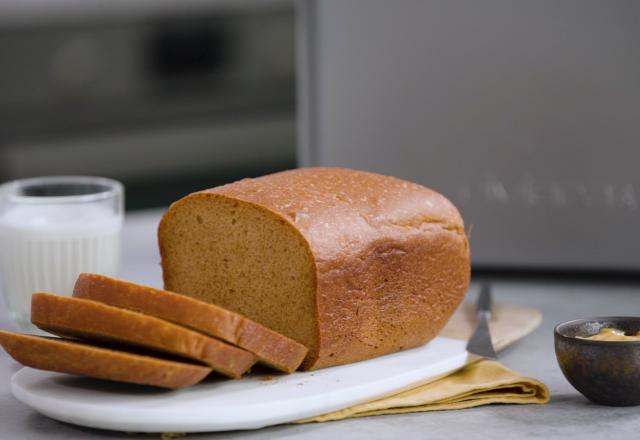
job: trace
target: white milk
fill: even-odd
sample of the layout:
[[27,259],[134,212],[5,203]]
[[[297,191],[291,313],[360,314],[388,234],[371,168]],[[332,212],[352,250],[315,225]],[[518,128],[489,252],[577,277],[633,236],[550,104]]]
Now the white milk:
[[94,272],[106,275],[116,276],[119,269],[120,253],[120,235],[123,219],[107,207],[67,204],[63,205],[21,205],[12,207],[0,217],[0,274],[2,292],[10,314],[21,330],[30,329],[30,301],[32,292],[43,291],[70,296],[77,276],[82,272]]

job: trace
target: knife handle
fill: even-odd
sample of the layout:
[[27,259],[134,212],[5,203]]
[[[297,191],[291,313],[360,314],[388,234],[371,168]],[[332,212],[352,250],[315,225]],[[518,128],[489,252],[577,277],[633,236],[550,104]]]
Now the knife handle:
[[491,320],[492,305],[492,301],[491,286],[488,282],[482,285],[479,296],[477,302],[477,313],[478,317],[482,316],[486,317],[487,321]]

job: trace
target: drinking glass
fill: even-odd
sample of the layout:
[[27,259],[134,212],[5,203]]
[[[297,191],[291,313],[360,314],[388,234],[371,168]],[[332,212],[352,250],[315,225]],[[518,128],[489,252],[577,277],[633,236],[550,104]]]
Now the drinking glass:
[[35,332],[35,327],[30,324],[30,309],[31,293],[38,291],[44,291],[60,295],[71,296],[76,277],[83,272],[93,272],[112,276],[116,276],[119,269],[121,249],[121,234],[123,218],[124,189],[121,183],[107,178],[79,176],[57,176],[24,179],[13,181],[0,185],[0,283],[8,314],[20,331]]

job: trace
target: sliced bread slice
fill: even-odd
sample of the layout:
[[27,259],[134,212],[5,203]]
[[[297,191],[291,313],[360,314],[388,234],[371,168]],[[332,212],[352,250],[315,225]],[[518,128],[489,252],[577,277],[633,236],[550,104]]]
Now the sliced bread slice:
[[32,368],[84,376],[93,378],[161,387],[172,389],[187,387],[200,382],[211,372],[211,368],[200,365],[168,360],[91,345],[77,341],[59,338],[36,336],[0,331],[0,344],[17,362]]
[[209,366],[215,371],[229,377],[238,378],[256,362],[256,357],[251,353],[200,333],[158,318],[84,299],[63,297],[41,292],[32,294],[32,310],[31,315],[32,323],[44,330],[57,335],[82,339],[119,343],[172,354],[201,362]]
[[124,308],[165,319],[194,329],[240,347],[256,355],[261,362],[278,370],[289,373],[295,371],[305,358],[307,351],[305,346],[241,315],[187,296],[172,292],[141,285],[96,274],[82,273],[77,279],[73,293],[74,297],[97,301],[110,305]]

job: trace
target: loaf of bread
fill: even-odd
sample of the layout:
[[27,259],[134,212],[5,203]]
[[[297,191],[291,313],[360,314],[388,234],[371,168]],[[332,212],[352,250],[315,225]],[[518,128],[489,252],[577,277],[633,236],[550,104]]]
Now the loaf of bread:
[[0,345],[18,362],[28,367],[101,379],[147,385],[173,389],[191,386],[201,381],[212,371],[205,366],[169,360],[97,346],[60,338],[51,338],[0,331]]
[[470,274],[469,248],[462,219],[455,207],[443,196],[425,187],[399,179],[366,172],[332,168],[309,168],[288,171],[253,179],[246,179],[227,185],[191,194],[173,204],[163,217],[158,232],[165,289],[209,302],[242,314],[307,346],[310,350],[301,368],[313,369],[362,360],[424,344],[438,334],[459,304],[468,286]]
[[77,338],[83,340],[121,344],[174,355],[204,363],[220,374],[233,378],[238,378],[256,362],[256,357],[246,351],[200,333],[158,318],[84,299],[62,297],[38,291],[32,295],[31,319],[33,324],[46,331],[59,336]]
[[74,287],[73,296],[135,311],[167,320],[196,330],[242,348],[256,355],[262,363],[287,373],[291,373],[299,367],[308,351],[305,346],[287,337],[265,327],[238,314],[198,300],[171,292],[112,278],[97,274],[84,273],[79,275]]

